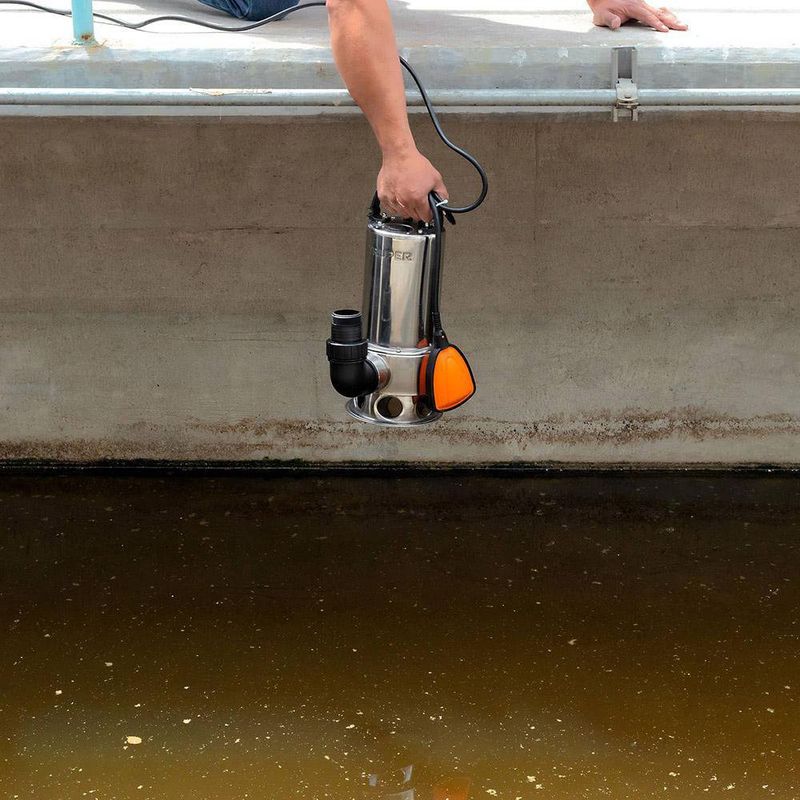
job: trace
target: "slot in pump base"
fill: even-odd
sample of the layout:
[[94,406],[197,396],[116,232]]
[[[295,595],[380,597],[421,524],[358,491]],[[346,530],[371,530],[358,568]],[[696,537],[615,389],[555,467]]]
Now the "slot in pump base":
[[410,416],[405,413],[396,418],[385,418],[377,414],[371,414],[359,405],[360,398],[353,398],[348,401],[345,407],[348,414],[359,421],[385,427],[415,427],[433,422],[441,418],[442,413],[432,410],[421,416]]

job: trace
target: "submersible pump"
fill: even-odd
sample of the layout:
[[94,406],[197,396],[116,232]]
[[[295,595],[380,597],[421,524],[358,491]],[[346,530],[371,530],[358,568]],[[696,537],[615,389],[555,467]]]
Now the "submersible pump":
[[438,135],[446,145],[471,163],[480,174],[482,189],[476,201],[464,207],[452,207],[434,193],[429,194],[432,222],[390,217],[381,211],[377,193],[373,198],[368,217],[362,311],[342,308],[331,315],[331,335],[326,344],[332,387],[349,399],[345,407],[350,415],[361,421],[388,426],[411,426],[435,421],[445,412],[461,406],[475,393],[475,378],[464,354],[447,340],[441,321],[440,302],[445,220],[455,225],[454,215],[476,209],[483,201],[489,188],[485,172],[473,156],[451,142],[444,133],[425,90],[412,68],[401,56],[400,61],[415,81]]
[[[341,395],[351,398],[346,407],[351,415],[362,421],[390,425],[412,425],[435,421],[445,411],[463,404],[475,391],[474,379],[465,358],[454,352],[458,363],[440,363],[435,372],[447,371],[447,376],[435,375],[433,370],[443,353],[441,335],[437,340],[439,282],[444,231],[441,226],[441,202],[432,194],[431,205],[435,221],[430,224],[389,217],[381,212],[376,197],[368,217],[363,304],[364,314],[352,308],[332,312],[331,335],[326,347],[332,384]],[[432,391],[437,384],[440,392]]]

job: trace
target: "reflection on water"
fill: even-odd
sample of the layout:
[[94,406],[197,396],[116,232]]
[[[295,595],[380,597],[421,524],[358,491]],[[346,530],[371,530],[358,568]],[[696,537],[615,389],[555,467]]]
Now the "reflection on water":
[[415,791],[413,785],[414,770],[413,765],[408,765],[388,776],[375,773],[368,775],[368,782],[374,797],[386,798],[390,800],[415,800]]
[[303,798],[425,800],[624,798],[800,798],[799,642],[800,628],[800,481],[786,477],[461,478],[444,476],[423,478],[89,477],[4,478],[0,486],[0,798],[214,800]]
[[413,765],[408,765],[387,775],[372,774],[368,775],[368,784],[371,791],[367,796],[382,800],[418,800],[422,797],[430,797],[434,800],[466,800],[469,796],[469,786],[470,782],[468,778],[458,777],[438,780],[428,791],[415,789],[415,773]]

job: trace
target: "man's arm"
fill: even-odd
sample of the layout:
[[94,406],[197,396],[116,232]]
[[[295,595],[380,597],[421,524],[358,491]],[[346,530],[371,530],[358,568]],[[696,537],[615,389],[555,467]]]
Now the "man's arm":
[[431,217],[427,194],[432,190],[447,199],[447,191],[440,174],[417,149],[408,121],[404,87],[391,18],[386,0],[327,0],[333,53],[339,71],[350,93],[369,121],[382,152],[383,160],[377,183],[378,192],[383,209],[394,215],[429,221]]
[[[408,123],[404,87],[391,18],[386,0],[327,0],[333,54],[340,73],[351,95],[367,117],[382,151],[383,159],[377,182],[377,188],[382,207],[391,214],[429,221],[431,216],[427,197],[432,190],[447,199],[448,195],[441,175],[417,149]],[[652,8],[643,0],[586,0],[594,14],[594,24],[615,29],[630,20],[638,20],[661,31],[687,29],[669,10]]]

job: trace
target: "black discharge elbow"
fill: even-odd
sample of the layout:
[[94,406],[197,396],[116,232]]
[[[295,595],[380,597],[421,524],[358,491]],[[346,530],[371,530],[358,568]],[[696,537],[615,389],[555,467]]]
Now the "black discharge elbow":
[[371,393],[378,388],[380,380],[378,369],[367,359],[368,347],[367,339],[362,337],[362,317],[360,312],[350,309],[343,309],[331,313],[331,336],[326,343],[326,351],[330,366],[330,376],[332,385],[337,392],[346,397],[357,397]]

